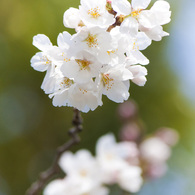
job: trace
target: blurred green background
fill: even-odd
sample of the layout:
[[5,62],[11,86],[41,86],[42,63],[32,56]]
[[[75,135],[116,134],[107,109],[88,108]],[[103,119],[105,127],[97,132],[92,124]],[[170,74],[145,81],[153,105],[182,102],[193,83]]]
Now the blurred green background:
[[[55,152],[55,148],[63,143],[68,139],[67,130],[71,127],[72,109],[64,107],[60,108],[53,107],[51,101],[40,88],[45,73],[36,72],[30,66],[30,59],[38,51],[32,44],[32,37],[37,34],[46,34],[55,45],[58,33],[68,30],[63,25],[63,12],[70,7],[78,7],[80,0],[36,0],[32,1],[26,0],[1,0],[0,3],[0,195],[22,195],[29,186],[37,177],[39,172],[45,170],[51,163]],[[159,180],[147,183],[143,188],[139,195],[195,195],[195,141],[195,75],[195,50],[194,25],[195,17],[194,13],[195,5],[195,0],[169,0],[173,14],[171,24],[165,26],[165,30],[171,33],[171,36],[165,38],[160,42],[155,42],[143,53],[150,59],[150,63],[147,67],[149,72],[147,77],[148,81],[145,87],[139,87],[133,84],[131,86],[131,97],[138,103],[141,116],[147,126],[148,132],[154,132],[158,127],[165,126],[177,129],[180,135],[180,143],[174,148],[172,157],[169,162],[170,169],[166,176]],[[84,131],[81,133],[82,141],[80,145],[73,148],[73,152],[84,147],[94,152],[96,139],[107,132],[113,132],[117,135],[120,128],[120,122],[117,118],[116,109],[118,105],[104,98],[104,105],[93,112],[86,114],[82,114],[84,121]],[[72,33],[75,31],[68,31]]]

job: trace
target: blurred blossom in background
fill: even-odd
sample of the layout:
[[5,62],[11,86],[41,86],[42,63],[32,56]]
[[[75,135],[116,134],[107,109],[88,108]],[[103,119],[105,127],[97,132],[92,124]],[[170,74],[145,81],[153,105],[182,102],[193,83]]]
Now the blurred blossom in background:
[[[53,108],[51,101],[42,91],[40,87],[44,73],[39,73],[30,68],[30,58],[38,51],[32,44],[32,36],[41,33],[46,34],[55,44],[58,33],[67,30],[63,25],[63,13],[70,7],[75,7],[79,6],[79,0],[72,1],[68,0],[35,0],[30,2],[21,0],[1,0],[0,11],[0,122],[0,195],[21,195],[37,177],[39,173],[50,166],[56,147],[62,144],[68,139],[67,130],[71,127],[72,109],[68,108]],[[84,129],[81,134],[82,140],[81,144],[73,148],[73,152],[85,147],[94,154],[95,150],[95,144],[99,137],[109,132],[113,132],[118,138],[124,136],[118,133],[122,127],[132,131],[128,139],[139,139],[139,133],[134,129],[139,129],[138,122],[148,134],[152,134],[160,127],[169,127],[177,130],[180,136],[179,144],[173,149],[171,158],[168,162],[168,172],[160,179],[154,179],[147,182],[138,194],[143,195],[195,195],[195,189],[195,119],[195,68],[194,64],[195,26],[195,0],[167,0],[171,4],[172,16],[172,22],[165,27],[165,31],[170,32],[170,36],[165,38],[160,42],[154,42],[144,53],[150,60],[146,86],[141,88],[131,84],[130,92],[137,105],[142,120],[121,127],[121,119],[117,114],[118,104],[105,99],[104,105],[93,112],[82,115],[84,119]],[[131,115],[127,109],[122,115]]]

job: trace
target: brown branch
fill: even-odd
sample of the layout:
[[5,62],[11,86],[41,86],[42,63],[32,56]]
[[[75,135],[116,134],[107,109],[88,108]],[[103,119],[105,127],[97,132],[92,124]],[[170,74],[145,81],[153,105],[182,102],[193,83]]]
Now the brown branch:
[[115,23],[109,26],[107,30],[107,32],[109,32],[114,28],[117,26],[120,26],[122,22],[122,19],[124,19],[119,16],[117,16],[116,19]]
[[77,109],[74,109],[74,114],[73,118],[72,123],[74,127],[69,130],[69,134],[71,137],[71,139],[67,142],[62,145],[63,146],[58,147],[56,151],[56,155],[52,165],[50,168],[40,174],[38,180],[34,183],[31,186],[26,192],[26,195],[37,195],[42,191],[45,186],[53,177],[59,173],[60,173],[61,170],[58,164],[58,162],[62,154],[69,149],[74,145],[80,142],[80,138],[78,134],[82,129],[82,119],[80,113]]

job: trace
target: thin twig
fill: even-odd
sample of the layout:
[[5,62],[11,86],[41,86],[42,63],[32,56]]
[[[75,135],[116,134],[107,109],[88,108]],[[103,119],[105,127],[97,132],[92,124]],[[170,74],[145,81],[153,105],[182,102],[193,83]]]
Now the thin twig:
[[71,139],[67,142],[62,145],[63,146],[58,147],[56,151],[56,155],[52,165],[50,168],[40,174],[38,180],[34,183],[31,186],[26,192],[26,195],[37,195],[42,191],[45,186],[50,180],[51,179],[61,171],[60,166],[59,168],[58,162],[62,154],[69,149],[74,145],[80,142],[80,138],[78,134],[82,129],[82,119],[80,113],[77,109],[74,109],[74,114],[73,118],[72,123],[74,127],[69,130],[69,134],[71,137]]

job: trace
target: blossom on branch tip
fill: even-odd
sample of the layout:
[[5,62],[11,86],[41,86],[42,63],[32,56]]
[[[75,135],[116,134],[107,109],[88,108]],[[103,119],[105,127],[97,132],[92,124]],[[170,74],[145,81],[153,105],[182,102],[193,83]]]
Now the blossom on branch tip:
[[93,110],[102,105],[102,95],[106,95],[111,100],[115,102],[120,103],[128,99],[130,94],[129,91],[131,81],[139,86],[143,86],[146,82],[146,78],[147,72],[146,68],[140,65],[147,65],[150,61],[140,52],[144,50],[151,44],[152,40],[159,41],[169,33],[164,32],[162,26],[170,21],[171,12],[169,3],[163,0],[157,0],[151,8],[152,9],[146,10],[151,0],[132,0],[130,4],[127,0],[101,0],[97,1],[91,0],[81,0],[79,8],[70,8],[64,13],[63,20],[65,27],[75,29],[76,33],[72,35],[67,32],[60,33],[57,38],[57,45],[53,46],[47,35],[39,34],[33,37],[33,45],[41,51],[37,53],[31,58],[31,66],[36,70],[42,72],[46,71],[46,73],[41,87],[44,91],[51,98],[54,106],[67,106],[74,107],[83,112],[87,112]]

